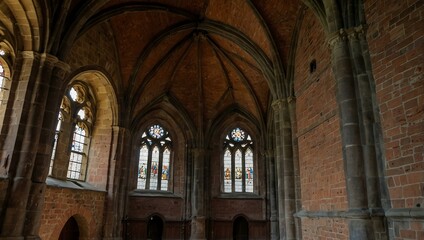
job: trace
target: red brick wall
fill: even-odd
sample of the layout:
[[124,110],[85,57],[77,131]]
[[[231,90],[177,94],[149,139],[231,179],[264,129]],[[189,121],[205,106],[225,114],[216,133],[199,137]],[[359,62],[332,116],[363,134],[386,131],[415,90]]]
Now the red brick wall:
[[101,239],[102,228],[105,197],[106,193],[84,190],[80,190],[65,188],[60,188],[48,186],[45,193],[44,209],[41,218],[40,237],[44,240],[57,240],[62,229],[65,224],[70,217],[74,216],[78,223],[81,237],[85,239]]
[[388,187],[393,208],[409,208],[424,204],[424,79],[423,75],[424,61],[424,41],[423,37],[424,21],[424,6],[423,1],[370,0],[365,2],[365,8],[366,16],[369,27],[367,35],[376,86],[377,96],[380,109],[386,159],[386,170]]
[[[323,211],[346,210],[347,204],[346,189],[342,153],[339,119],[336,97],[336,84],[331,67],[331,50],[326,41],[325,33],[320,23],[310,10],[307,10],[301,27],[295,63],[296,68],[295,75],[295,83],[297,126],[298,131],[295,135],[298,139],[302,210],[311,211]],[[302,225],[303,239],[314,239],[318,236],[331,239],[346,239],[348,235],[348,229],[345,220],[321,219],[302,219]],[[315,58],[317,67],[315,72],[310,73],[310,62]]]
[[[400,208],[423,207],[424,201],[424,79],[423,75],[424,61],[424,42],[423,38],[424,20],[424,2],[419,0],[404,1],[388,0],[371,0],[365,2],[366,17],[369,27],[367,36],[375,80],[383,133],[386,174],[392,208]],[[389,219],[389,226],[390,234],[393,239],[424,239],[424,222],[416,219]]]

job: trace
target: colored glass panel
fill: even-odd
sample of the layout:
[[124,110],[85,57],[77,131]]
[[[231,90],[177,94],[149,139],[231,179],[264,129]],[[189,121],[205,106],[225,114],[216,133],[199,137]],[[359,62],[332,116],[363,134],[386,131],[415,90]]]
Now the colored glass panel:
[[239,128],[236,128],[232,130],[231,135],[232,139],[237,142],[243,141],[245,137],[245,132]]
[[148,149],[146,145],[143,145],[140,150],[139,161],[138,170],[138,174],[137,189],[146,189],[147,170],[148,166],[147,167],[148,159]]
[[232,156],[230,151],[227,148],[224,155],[224,192],[231,192],[232,190],[232,175],[231,171],[232,167],[231,166],[231,160]]
[[149,130],[149,133],[151,137],[158,139],[162,137],[163,137],[164,133],[164,129],[161,126],[157,125],[152,125]]
[[245,180],[246,192],[253,192],[254,171],[253,162],[253,153],[250,148],[248,148],[245,153]]
[[150,189],[153,190],[157,190],[158,185],[159,169],[159,151],[158,147],[154,147],[152,153],[151,167],[150,178]]
[[242,178],[243,180],[242,167],[243,169],[242,162],[242,152],[239,150],[238,149],[235,153],[235,160],[234,158],[235,164],[235,192],[242,192],[243,190],[242,188],[243,182]]
[[167,148],[166,147],[163,153],[162,171],[161,180],[161,189],[162,191],[166,191],[168,190],[169,172],[170,152],[171,151]]

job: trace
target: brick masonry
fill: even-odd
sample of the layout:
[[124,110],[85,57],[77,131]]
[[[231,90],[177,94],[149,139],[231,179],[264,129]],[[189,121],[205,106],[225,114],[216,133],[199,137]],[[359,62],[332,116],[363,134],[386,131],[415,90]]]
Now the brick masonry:
[[44,207],[43,213],[41,217],[40,237],[44,240],[57,240],[62,229],[68,219],[73,216],[76,218],[80,227],[80,234],[83,239],[100,239],[102,232],[103,215],[106,193],[86,190],[79,190],[64,188],[48,187],[45,194]]
[[[423,53],[424,49],[423,27],[424,23],[424,6],[423,1],[377,1],[365,1],[365,8],[366,16],[369,27],[367,35],[376,85],[377,96],[380,108],[386,159],[386,174],[392,207],[397,209],[423,207],[424,203],[424,81],[423,73],[424,63]],[[424,239],[423,221],[410,219],[389,219],[389,233],[391,239]]]
[[[299,146],[299,158],[301,193],[301,206],[304,211],[338,211],[347,209],[347,203],[345,177],[343,163],[339,118],[336,100],[335,80],[332,72],[330,60],[330,49],[327,44],[324,30],[318,20],[311,11],[307,10],[301,27],[296,58],[295,82],[297,129],[296,135]],[[301,230],[303,239],[327,238],[332,239],[348,239],[348,233],[347,222],[343,219],[324,219],[302,219]],[[310,73],[310,63],[316,59],[316,70]]]

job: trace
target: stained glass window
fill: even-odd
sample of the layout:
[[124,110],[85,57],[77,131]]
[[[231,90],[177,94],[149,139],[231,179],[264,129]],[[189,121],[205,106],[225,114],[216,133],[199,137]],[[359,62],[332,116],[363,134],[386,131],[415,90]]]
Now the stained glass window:
[[237,127],[231,130],[227,135],[224,142],[223,171],[223,191],[227,193],[236,192],[254,192],[254,163],[253,142],[250,136],[243,130]]
[[143,133],[141,139],[140,151],[138,169],[137,189],[146,190],[152,190],[169,191],[171,163],[172,149],[171,151],[172,142],[168,132],[163,127],[158,124],[154,124],[146,129]]

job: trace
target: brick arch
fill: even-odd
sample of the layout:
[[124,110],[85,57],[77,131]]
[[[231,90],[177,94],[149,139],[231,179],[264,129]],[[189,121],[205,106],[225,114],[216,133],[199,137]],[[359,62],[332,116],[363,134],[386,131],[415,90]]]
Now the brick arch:
[[55,240],[59,239],[60,234],[67,221],[72,217],[76,218],[80,232],[80,240],[93,239],[96,237],[96,230],[93,226],[95,225],[93,216],[91,212],[87,209],[83,207],[78,208],[70,209],[63,213],[55,226],[53,231],[49,239],[51,240]]

